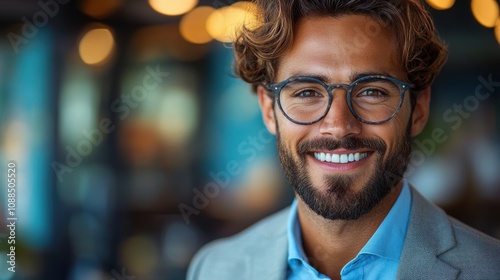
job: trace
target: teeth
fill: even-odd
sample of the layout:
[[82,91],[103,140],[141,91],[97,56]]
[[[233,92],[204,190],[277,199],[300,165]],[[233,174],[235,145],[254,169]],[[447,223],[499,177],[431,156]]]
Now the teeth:
[[346,154],[342,154],[341,156],[340,154],[340,163],[347,163],[348,161],[348,156]]
[[315,158],[319,160],[324,162],[341,163],[345,163],[357,161],[361,160],[367,157],[368,153],[364,152],[366,153],[358,153],[342,154],[318,153],[314,153]]
[[340,163],[340,158],[339,154],[332,154],[332,161],[330,162],[336,163]]

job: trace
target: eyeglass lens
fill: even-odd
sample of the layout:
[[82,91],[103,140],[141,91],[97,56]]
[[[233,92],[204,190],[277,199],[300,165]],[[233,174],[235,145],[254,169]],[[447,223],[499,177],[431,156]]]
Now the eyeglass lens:
[[[380,78],[372,78],[356,82],[347,88],[350,92],[347,102],[357,116],[362,119],[368,122],[378,122],[383,121],[389,118],[398,110],[401,99],[401,90],[399,86],[391,80]],[[279,97],[281,106],[284,112],[287,116],[295,121],[303,123],[313,122],[323,117],[327,112],[330,101],[330,96],[325,85],[317,80],[313,79],[302,78],[297,80],[292,80],[282,87]]]

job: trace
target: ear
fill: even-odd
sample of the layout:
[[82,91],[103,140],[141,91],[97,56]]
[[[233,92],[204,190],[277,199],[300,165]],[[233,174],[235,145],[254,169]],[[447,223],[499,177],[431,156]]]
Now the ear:
[[414,137],[418,135],[422,131],[426,124],[429,116],[430,96],[431,92],[430,91],[430,87],[429,87],[417,93],[416,102],[412,115],[412,123],[411,136]]
[[273,100],[273,96],[269,94],[269,92],[261,85],[257,86],[257,91],[258,99],[264,123],[271,134],[276,135],[276,122],[274,112],[273,104],[274,104]]

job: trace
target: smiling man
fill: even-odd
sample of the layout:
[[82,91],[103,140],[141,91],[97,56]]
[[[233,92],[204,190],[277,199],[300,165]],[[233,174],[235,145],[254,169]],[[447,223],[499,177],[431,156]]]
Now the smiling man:
[[187,275],[191,279],[500,279],[500,242],[481,233],[449,217],[433,204],[425,199],[403,179],[411,151],[411,140],[423,130],[429,114],[430,86],[446,60],[446,49],[436,33],[430,16],[418,0],[365,1],[357,0],[262,0],[256,2],[262,9],[263,25],[254,30],[245,30],[235,44],[236,70],[241,78],[255,86],[266,127],[276,136],[280,160],[297,197],[290,207],[258,223],[236,236],[206,245],[194,258]]

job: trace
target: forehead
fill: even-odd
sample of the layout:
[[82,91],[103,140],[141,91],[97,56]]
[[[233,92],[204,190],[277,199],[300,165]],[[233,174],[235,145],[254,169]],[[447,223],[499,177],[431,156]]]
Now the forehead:
[[280,81],[293,76],[314,76],[325,77],[326,82],[335,83],[341,82],[346,83],[351,82],[354,76],[364,73],[373,73],[389,75],[401,79],[405,79],[402,65],[398,60],[396,39],[391,29],[371,17],[362,15],[346,15],[338,17],[309,17],[299,20],[294,31],[294,37],[292,45],[284,54],[280,60],[276,80]]

